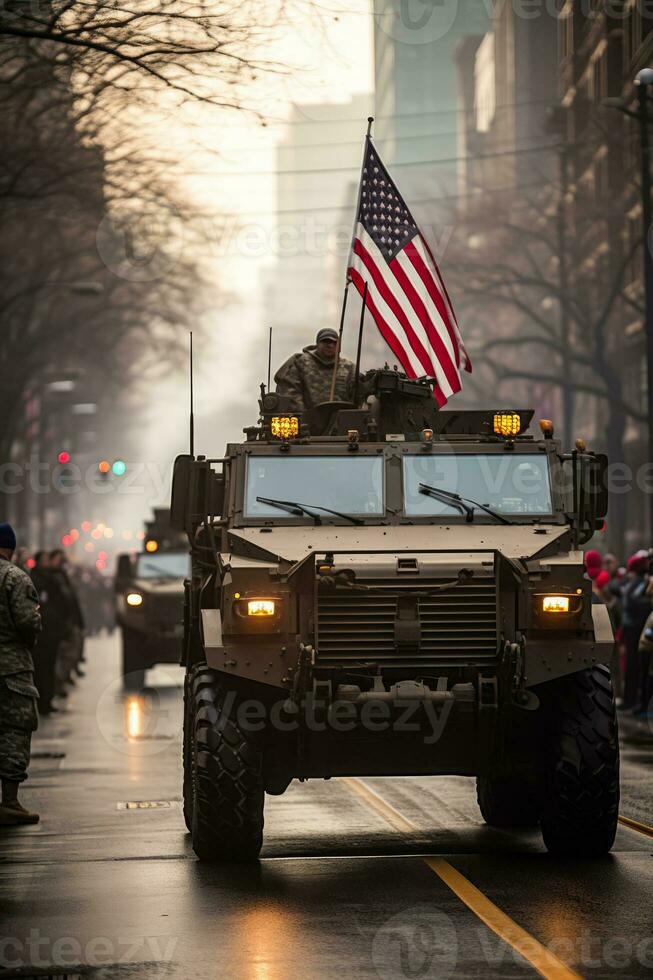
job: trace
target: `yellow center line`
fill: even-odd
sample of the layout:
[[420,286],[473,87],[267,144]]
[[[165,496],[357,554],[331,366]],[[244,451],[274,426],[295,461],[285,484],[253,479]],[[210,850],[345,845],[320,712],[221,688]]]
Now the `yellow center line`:
[[621,824],[629,829],[640,833],[648,837],[653,838],[653,827],[646,825],[623,815],[619,815],[618,819]]
[[[556,956],[499,908],[446,860],[440,857],[426,857],[421,859],[487,927],[514,949],[546,980],[581,980],[581,976]],[[346,777],[342,780],[350,790],[361,798],[396,830],[413,835],[419,828],[380,796],[364,782],[354,777]]]

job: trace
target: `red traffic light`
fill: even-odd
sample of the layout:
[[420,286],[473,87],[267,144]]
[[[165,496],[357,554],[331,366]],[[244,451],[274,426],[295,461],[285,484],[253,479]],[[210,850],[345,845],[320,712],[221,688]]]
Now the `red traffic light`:
[[64,451],[59,452],[57,459],[58,459],[59,464],[64,465],[70,462],[71,456],[68,451],[62,450]]

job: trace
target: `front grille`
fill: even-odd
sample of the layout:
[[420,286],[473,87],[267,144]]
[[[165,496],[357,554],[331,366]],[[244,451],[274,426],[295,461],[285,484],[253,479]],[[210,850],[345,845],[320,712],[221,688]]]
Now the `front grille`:
[[146,596],[144,603],[146,605],[148,626],[153,629],[166,630],[171,630],[183,621],[183,597],[170,594],[161,594],[151,593]]
[[318,591],[317,610],[317,662],[322,665],[355,664],[382,664],[456,666],[489,664],[496,660],[498,642],[496,588],[494,578],[476,578],[445,591],[417,598],[421,638],[416,648],[404,650],[395,642],[395,624],[399,598],[451,581],[450,575],[442,578],[356,579],[359,584],[373,586],[376,592]]

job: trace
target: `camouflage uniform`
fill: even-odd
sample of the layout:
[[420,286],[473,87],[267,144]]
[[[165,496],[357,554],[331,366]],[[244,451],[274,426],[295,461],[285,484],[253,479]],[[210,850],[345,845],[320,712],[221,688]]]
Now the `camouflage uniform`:
[[[292,355],[279,369],[275,375],[276,389],[279,394],[291,396],[293,404],[293,409],[298,412],[304,411],[329,400],[333,373],[334,362],[323,359],[317,352],[315,344],[304,348],[302,352]],[[354,393],[355,375],[355,365],[347,359],[340,357],[337,372],[334,398],[338,401],[351,401]]]
[[33,682],[33,664],[31,652],[41,628],[37,594],[28,573],[0,557],[0,779],[19,783],[26,779],[30,755],[31,734],[37,727],[38,722],[36,705],[38,692]]

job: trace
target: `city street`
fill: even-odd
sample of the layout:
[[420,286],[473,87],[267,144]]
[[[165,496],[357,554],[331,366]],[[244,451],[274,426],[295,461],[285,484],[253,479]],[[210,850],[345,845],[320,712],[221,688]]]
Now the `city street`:
[[[122,696],[119,679],[119,639],[117,633],[87,642],[87,671],[60,713],[40,723],[23,800],[42,814],[39,826],[2,831],[0,869],[4,925],[1,955],[3,976],[179,977],[284,980],[289,977],[361,977],[536,976],[650,977],[653,966],[653,839],[621,823],[613,853],[593,862],[560,861],[546,854],[538,832],[501,832],[484,826],[477,808],[473,780],[451,777],[316,781],[292,785],[284,796],[267,800],[265,841],[260,864],[246,866],[202,865],[192,853],[181,810],[181,668],[160,667],[150,673],[145,696]],[[622,817],[651,824],[650,801],[653,795],[653,741],[639,735],[622,745]]]

